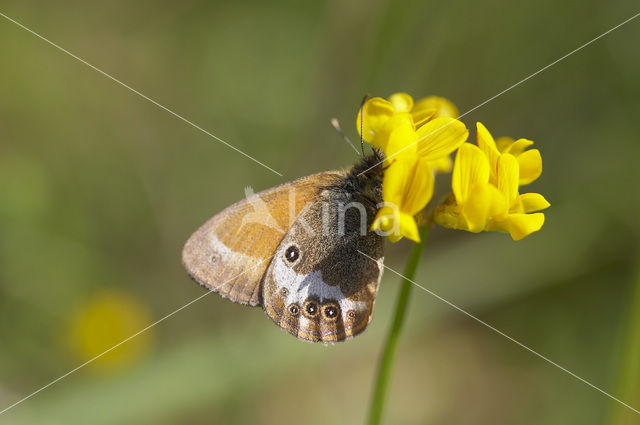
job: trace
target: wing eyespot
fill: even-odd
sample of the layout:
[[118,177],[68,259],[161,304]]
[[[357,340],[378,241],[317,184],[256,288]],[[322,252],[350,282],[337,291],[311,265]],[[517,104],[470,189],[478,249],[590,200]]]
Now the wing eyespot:
[[300,255],[300,249],[295,245],[290,245],[285,251],[284,256],[288,263],[294,263],[299,259]]
[[304,307],[304,315],[310,318],[313,318],[317,316],[319,310],[318,306],[315,302],[311,301],[306,301]]
[[334,303],[328,303],[330,304],[325,304],[322,309],[322,314],[324,319],[328,321],[335,321],[340,314],[340,309],[338,305]]
[[347,311],[347,318],[350,320],[348,321],[352,321],[356,319],[356,312],[352,309]]
[[296,316],[299,314],[300,310],[298,305],[294,303],[288,306],[288,311],[292,316]]

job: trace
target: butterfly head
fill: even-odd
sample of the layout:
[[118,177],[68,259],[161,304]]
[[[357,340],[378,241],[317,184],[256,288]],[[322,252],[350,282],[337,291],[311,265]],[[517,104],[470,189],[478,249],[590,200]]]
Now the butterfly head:
[[348,171],[346,177],[342,184],[349,185],[348,189],[361,194],[376,205],[382,202],[382,189],[383,165],[379,157],[380,153],[374,151],[374,154],[364,157]]

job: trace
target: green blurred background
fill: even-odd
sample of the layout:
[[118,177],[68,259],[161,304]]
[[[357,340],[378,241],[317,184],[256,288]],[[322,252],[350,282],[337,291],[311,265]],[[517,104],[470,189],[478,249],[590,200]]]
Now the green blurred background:
[[[318,171],[347,167],[356,156],[328,124],[331,117],[339,118],[346,132],[355,139],[354,114],[364,93],[383,96],[402,90],[418,97],[434,94],[449,97],[463,113],[639,11],[638,1],[460,1],[262,2],[46,1],[4,0],[1,11],[281,172],[282,179],[0,17],[0,410],[205,292],[184,273],[179,256],[186,237],[208,218],[242,196],[247,185],[259,190]],[[640,195],[637,186],[640,180],[640,86],[640,17],[463,118],[475,138],[475,121],[482,121],[497,136],[529,137],[543,153],[544,173],[531,187],[552,202],[542,231],[517,244],[504,234],[473,234],[437,229],[428,242],[416,281],[636,408],[640,408]],[[374,319],[366,333],[351,341],[327,347],[300,342],[275,327],[260,309],[234,304],[212,294],[0,416],[0,424],[59,424],[362,423],[399,281],[388,272],[381,283]],[[636,414],[424,292],[415,289],[397,360],[384,422],[396,424],[640,424]],[[387,246],[387,265],[401,271],[410,247],[407,241]]]

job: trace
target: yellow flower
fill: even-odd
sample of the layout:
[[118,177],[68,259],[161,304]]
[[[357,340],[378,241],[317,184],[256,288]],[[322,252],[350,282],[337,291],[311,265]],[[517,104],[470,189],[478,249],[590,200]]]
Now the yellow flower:
[[497,173],[498,188],[506,201],[507,208],[487,223],[487,230],[494,230],[508,232],[514,240],[520,240],[541,228],[545,218],[543,213],[535,212],[548,208],[551,204],[539,193],[527,193],[520,195],[518,189],[520,179],[519,172],[519,161],[510,153],[501,154],[498,160]]
[[[515,140],[503,137],[496,141],[482,123],[477,123],[477,146],[464,143],[468,135],[466,127],[456,119],[458,111],[454,104],[442,97],[430,96],[415,102],[407,93],[395,93],[387,99],[376,97],[366,102],[358,113],[356,124],[364,139],[385,154],[385,168],[382,186],[384,205],[379,209],[371,228],[384,232],[394,242],[404,237],[419,242],[419,234],[415,216],[426,207],[433,194],[435,173],[453,170],[452,181],[452,195],[435,210],[435,220],[444,226],[474,232],[497,230],[509,233],[514,240],[519,240],[540,229],[544,222],[544,214],[536,212],[550,206],[545,197],[536,193],[519,194],[519,186],[529,184],[539,177],[542,171],[541,155],[537,149],[529,149],[534,142],[526,139]],[[449,155],[459,148],[454,165]]]
[[[484,126],[478,122],[478,147],[465,143],[458,151],[453,168],[452,183],[453,195],[435,209],[435,221],[446,227],[476,232],[494,230],[508,232],[514,240],[519,240],[540,229],[544,222],[544,214],[535,212],[546,208],[550,205],[543,196],[537,193],[519,194],[518,187],[533,180],[540,175],[537,171],[522,177],[520,172],[522,151],[532,143],[516,141],[501,141],[504,148],[501,152]],[[529,166],[526,156],[522,161]],[[525,171],[530,172],[533,168],[529,168]],[[538,168],[541,170],[541,159]]]
[[[380,134],[385,134],[385,141],[380,145],[388,158],[388,164],[383,177],[383,197],[385,204],[378,212],[372,226],[372,230],[381,230],[394,242],[404,237],[416,241],[420,241],[415,215],[426,207],[432,196],[434,183],[434,165],[462,145],[468,137],[468,131],[462,122],[448,117],[440,117],[425,122],[415,129],[412,116],[407,112],[394,112],[385,122],[377,132],[378,142]],[[409,108],[409,97],[402,97],[393,95],[391,99],[399,104],[392,109]]]
[[498,159],[501,154],[510,154],[516,157],[519,167],[519,185],[526,185],[537,179],[542,174],[542,161],[540,153],[538,149],[525,150],[535,143],[527,139],[519,139],[515,141],[507,137],[501,137],[496,142],[492,136],[483,124],[477,122],[477,142],[479,147],[483,150],[490,160],[491,166],[491,180],[495,184],[497,174]]
[[485,230],[489,218],[503,214],[507,206],[505,198],[495,186],[489,183],[490,171],[489,161],[482,151],[474,145],[466,143],[459,148],[454,164],[452,178],[452,195],[441,205],[435,209],[435,221],[446,227],[477,232]]
[[[368,100],[358,113],[356,122],[359,133],[362,127],[363,139],[384,152],[387,157],[394,156],[398,151],[412,143],[417,139],[411,137],[410,133],[420,129],[425,124],[436,117],[457,118],[458,110],[452,102],[442,97],[432,96],[421,99],[415,103],[410,95],[403,93],[395,93],[390,96],[388,100],[378,97]],[[434,170],[441,173],[451,171],[452,163],[450,155],[445,155],[429,162]],[[403,143],[390,143],[390,139],[401,140]],[[364,119],[361,128],[361,119],[362,115]],[[429,133],[422,132],[422,136]]]
[[383,150],[388,156],[387,147],[392,132],[401,129],[404,131],[414,131],[433,117],[436,111],[435,109],[425,109],[413,110],[413,99],[407,93],[397,93],[390,96],[389,100],[377,97],[368,100],[358,113],[356,123],[359,133],[362,127],[362,138],[376,148]]
[[[145,327],[151,322],[151,315],[145,306],[128,293],[117,291],[95,293],[81,308],[76,311],[71,321],[70,334],[71,347],[80,359],[87,360],[97,356],[131,336]],[[137,360],[149,350],[152,339],[152,333],[148,330],[131,340],[98,358],[92,365],[100,369],[109,370],[123,367]]]

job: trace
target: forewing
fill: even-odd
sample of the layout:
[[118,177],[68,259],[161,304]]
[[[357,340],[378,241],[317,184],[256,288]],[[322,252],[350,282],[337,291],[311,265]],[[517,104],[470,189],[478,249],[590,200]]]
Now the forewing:
[[199,283],[227,298],[240,303],[254,305],[260,304],[260,283],[269,263],[281,241],[300,212],[317,197],[324,188],[335,183],[343,175],[336,172],[326,172],[306,177],[269,189],[239,201],[216,215],[199,228],[187,241],[182,252],[182,261],[189,275]]

